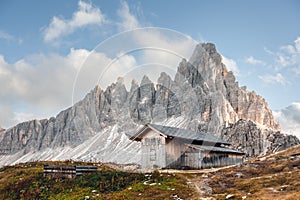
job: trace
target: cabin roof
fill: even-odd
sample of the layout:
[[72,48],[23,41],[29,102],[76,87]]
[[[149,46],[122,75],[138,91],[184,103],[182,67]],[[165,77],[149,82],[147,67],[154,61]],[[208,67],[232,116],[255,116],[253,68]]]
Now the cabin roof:
[[238,154],[242,155],[245,154],[245,153],[232,149],[225,147],[220,147],[210,146],[198,145],[190,144],[186,144],[187,146],[197,149],[205,151],[214,152],[218,152],[229,153]]
[[153,124],[147,124],[129,139],[134,140],[140,141],[142,139],[143,135],[148,128],[152,129],[158,132],[165,137],[173,137],[191,140],[196,141],[200,141],[223,144],[230,145],[230,143],[229,143],[224,140],[213,135],[209,133],[199,132],[195,132],[190,130],[173,127],[159,125]]

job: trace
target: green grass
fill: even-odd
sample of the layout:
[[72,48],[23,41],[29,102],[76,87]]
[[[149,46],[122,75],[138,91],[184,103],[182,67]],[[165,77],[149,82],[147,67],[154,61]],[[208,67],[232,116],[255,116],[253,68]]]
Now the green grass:
[[[163,175],[156,171],[147,175],[140,173],[133,173],[118,171],[102,165],[98,168],[98,172],[87,174],[71,179],[51,178],[43,176],[43,164],[72,164],[68,162],[37,162],[35,163],[27,163],[9,167],[0,168],[0,199],[56,199],[64,199],[68,200],[75,199],[84,199],[85,195],[93,199],[169,199],[171,195],[176,194],[185,199],[190,196],[193,191],[186,186],[186,182],[183,178],[168,174],[163,174]],[[72,163],[73,165],[80,164],[87,164],[85,163]]]

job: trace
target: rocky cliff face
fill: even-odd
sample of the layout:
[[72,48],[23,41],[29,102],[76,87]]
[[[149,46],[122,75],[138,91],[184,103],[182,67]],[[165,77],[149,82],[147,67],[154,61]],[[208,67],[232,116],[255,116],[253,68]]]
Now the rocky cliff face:
[[8,164],[35,159],[77,159],[122,162],[139,162],[139,143],[129,141],[127,135],[133,134],[140,126],[148,122],[164,124],[200,131],[205,131],[217,135],[234,144],[234,147],[246,152],[250,156],[255,156],[270,151],[274,151],[300,143],[296,137],[284,135],[279,132],[279,125],[275,123],[272,113],[264,99],[255,93],[247,91],[246,87],[239,86],[232,72],[228,72],[214,44],[198,44],[189,61],[183,59],[179,66],[174,80],[164,72],[159,77],[156,85],[145,75],[140,84],[133,80],[129,91],[127,91],[121,77],[104,91],[98,85],[81,101],[70,108],[61,112],[54,118],[25,122],[4,131],[0,131],[0,164]]
[[222,133],[221,134],[222,138],[228,141],[232,141],[232,147],[238,149],[242,150],[248,154],[246,155],[251,157],[259,155],[263,153],[267,153],[268,152],[273,153],[277,151],[283,150],[295,145],[299,144],[299,140],[297,137],[290,135],[286,135],[268,127],[260,125],[250,120],[241,119],[235,123],[232,123],[222,129]]

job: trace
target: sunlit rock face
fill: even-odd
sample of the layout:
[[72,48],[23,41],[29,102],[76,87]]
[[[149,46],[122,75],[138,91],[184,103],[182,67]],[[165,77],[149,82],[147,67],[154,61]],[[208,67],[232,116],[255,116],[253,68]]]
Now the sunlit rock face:
[[140,159],[140,144],[129,140],[127,135],[131,135],[146,123],[156,123],[212,133],[232,143],[234,147],[244,152],[249,156],[255,156],[272,151],[277,151],[300,143],[296,137],[280,133],[280,126],[274,122],[274,117],[265,100],[254,92],[247,91],[246,87],[240,87],[233,73],[227,70],[214,44],[208,43],[200,43],[196,48],[189,61],[183,59],[179,64],[177,72],[173,80],[168,74],[162,72],[155,85],[145,74],[140,84],[134,79],[128,92],[121,77],[104,90],[97,86],[87,94],[85,98],[70,108],[61,112],[54,118],[24,122],[6,130],[0,130],[0,165],[10,164],[32,160],[66,159],[89,160],[125,163],[138,163]]

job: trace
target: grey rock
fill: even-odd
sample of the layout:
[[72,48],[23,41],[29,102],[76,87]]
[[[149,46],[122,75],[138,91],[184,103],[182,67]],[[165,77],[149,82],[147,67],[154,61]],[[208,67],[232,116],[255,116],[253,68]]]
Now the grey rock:
[[139,148],[139,143],[129,141],[128,136],[133,134],[137,129],[146,123],[158,123],[212,133],[232,143],[233,147],[246,152],[248,156],[255,156],[284,149],[300,143],[298,138],[280,133],[280,126],[274,122],[274,117],[265,100],[254,92],[249,92],[246,87],[240,87],[233,73],[227,70],[220,55],[217,51],[215,45],[208,43],[198,44],[189,61],[184,59],[180,62],[174,80],[163,71],[159,77],[156,85],[145,75],[140,84],[133,80],[129,91],[127,91],[122,78],[118,78],[117,82],[110,85],[104,91],[98,85],[80,101],[73,106],[61,112],[54,118],[24,122],[6,130],[0,130],[0,165],[26,161],[33,159],[75,159],[125,163],[132,162],[138,163],[140,155]]
[[288,135],[283,134],[278,131],[267,128],[260,128],[257,124],[250,120],[244,120],[240,119],[237,123],[231,124],[227,127],[222,130],[222,137],[226,140],[232,143],[234,148],[238,149],[247,153],[247,156],[254,157],[259,155],[262,153],[279,151],[295,145],[299,144],[299,140],[296,136]]

